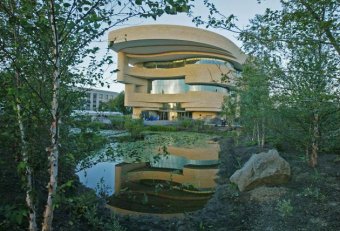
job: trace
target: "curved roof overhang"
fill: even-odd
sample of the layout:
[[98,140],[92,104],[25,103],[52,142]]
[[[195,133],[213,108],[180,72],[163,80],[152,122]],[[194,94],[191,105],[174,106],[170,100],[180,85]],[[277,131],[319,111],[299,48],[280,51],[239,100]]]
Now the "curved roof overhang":
[[147,56],[149,55],[162,54],[170,52],[202,52],[225,56],[226,59],[231,60],[240,64],[244,63],[246,56],[233,42],[221,35],[205,30],[191,27],[174,25],[145,25],[141,26],[136,26],[124,28],[112,31],[109,34],[110,47],[117,52],[123,52],[128,54],[143,55]]
[[126,54],[129,59],[129,63],[133,64],[133,65],[140,62],[148,62],[157,60],[158,61],[163,61],[176,60],[190,58],[194,58],[198,57],[203,58],[215,58],[231,62],[237,69],[241,70],[242,66],[234,56],[222,54],[213,53],[209,52],[205,52],[201,50],[202,51],[175,51],[163,53],[151,54]]

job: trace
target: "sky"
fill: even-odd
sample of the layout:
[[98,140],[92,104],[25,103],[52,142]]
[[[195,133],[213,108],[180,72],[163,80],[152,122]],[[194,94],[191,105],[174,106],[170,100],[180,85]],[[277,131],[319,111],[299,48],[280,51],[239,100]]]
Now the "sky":
[[[280,0],[262,0],[262,4],[258,4],[256,0],[211,0],[219,11],[223,14],[227,16],[233,13],[238,19],[237,23],[238,27],[243,28],[249,24],[249,20],[253,18],[257,14],[263,14],[267,8],[274,9],[280,9]],[[152,19],[136,18],[127,22],[123,25],[115,28],[115,29],[138,25],[157,24],[166,24],[196,27],[191,18],[185,14],[180,14],[176,15],[165,15],[157,19],[156,21]],[[120,83],[115,83],[116,75],[108,73],[112,70],[116,69],[116,62],[106,68],[106,72],[104,74],[104,81],[110,82],[110,88],[106,87],[95,87],[98,89],[120,92],[124,90],[124,85]],[[237,38],[237,34],[221,29],[207,28],[207,30],[223,35],[240,47],[242,47],[242,43]],[[209,12],[203,4],[203,0],[195,0],[193,11],[193,15],[201,15],[203,19],[204,17]],[[107,45],[107,34],[105,34],[95,45],[102,49],[102,55]],[[112,55],[116,60],[117,54],[112,49]],[[206,29],[203,24],[200,28]]]

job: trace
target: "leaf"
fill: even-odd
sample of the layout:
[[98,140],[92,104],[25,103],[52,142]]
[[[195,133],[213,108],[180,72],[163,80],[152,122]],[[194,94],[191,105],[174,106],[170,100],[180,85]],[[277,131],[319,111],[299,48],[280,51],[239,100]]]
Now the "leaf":
[[18,172],[22,172],[26,169],[27,165],[27,163],[23,161],[19,162],[19,164],[17,166],[17,168]]

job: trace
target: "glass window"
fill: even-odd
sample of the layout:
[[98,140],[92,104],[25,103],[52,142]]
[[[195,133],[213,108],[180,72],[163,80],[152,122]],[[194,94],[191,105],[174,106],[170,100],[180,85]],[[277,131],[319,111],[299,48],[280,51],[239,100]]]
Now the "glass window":
[[170,80],[153,80],[152,83],[151,90],[151,94],[175,94],[187,92],[189,91],[189,85],[186,84],[184,79],[172,79]]
[[220,86],[206,85],[190,85],[190,91],[198,91],[211,92],[226,93],[224,94],[228,93],[228,90],[225,88]]
[[186,84],[184,79],[170,79],[168,80],[154,80],[153,79],[150,93],[153,94],[174,94],[185,93],[191,91],[192,91],[215,92],[227,94],[228,90],[225,88],[220,86],[212,85],[190,85]]
[[152,68],[150,69],[161,68],[175,68],[184,67],[185,65],[200,64],[209,64],[226,65],[226,66],[231,69],[235,69],[234,68],[233,64],[225,60],[213,58],[189,58],[185,59],[176,60],[162,61],[157,61],[147,62],[137,65],[141,65],[146,68]]

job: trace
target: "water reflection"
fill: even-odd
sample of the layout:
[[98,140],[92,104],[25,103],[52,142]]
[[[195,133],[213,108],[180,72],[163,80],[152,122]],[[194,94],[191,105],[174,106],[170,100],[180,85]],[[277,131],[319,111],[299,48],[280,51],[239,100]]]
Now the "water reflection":
[[169,217],[183,215],[183,213],[197,210],[203,207],[212,194],[216,185],[215,179],[218,170],[219,146],[216,142],[209,141],[202,146],[188,148],[168,145],[166,154],[159,154],[154,156],[149,162],[135,163],[124,163],[122,159],[113,159],[107,151],[109,149],[116,149],[117,143],[111,143],[94,155],[83,161],[77,167],[79,179],[84,185],[95,190],[98,195],[102,195],[103,190],[109,197],[108,206],[117,213],[124,214],[152,214]]
[[215,142],[208,142],[204,147],[190,148],[168,146],[166,155],[156,155],[151,162],[137,163],[120,163],[115,166],[115,195],[109,198],[108,206],[115,212],[120,214],[133,215],[150,214],[169,217],[174,216],[178,216],[183,213],[197,210],[203,207],[212,194],[216,185],[216,177],[218,169],[218,161],[219,145]]
[[97,194],[105,193],[107,195],[112,195],[115,191],[115,166],[123,161],[120,159],[113,159],[106,154],[107,149],[116,147],[116,143],[109,143],[105,148],[101,150],[94,156],[92,156],[88,159],[86,159],[77,165],[76,172],[78,176],[81,183],[90,188],[95,190]]
[[112,195],[113,194],[115,189],[114,185],[115,173],[114,168],[117,163],[113,162],[103,162],[95,165],[88,169],[83,170],[77,173],[81,183],[90,188],[95,189],[98,194],[101,189],[105,188],[108,195]]

